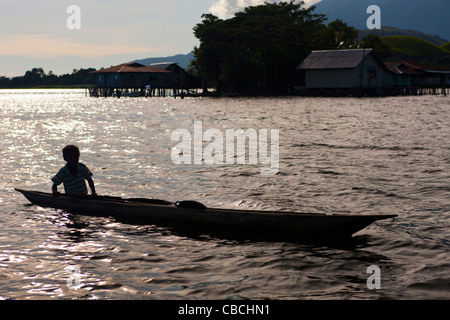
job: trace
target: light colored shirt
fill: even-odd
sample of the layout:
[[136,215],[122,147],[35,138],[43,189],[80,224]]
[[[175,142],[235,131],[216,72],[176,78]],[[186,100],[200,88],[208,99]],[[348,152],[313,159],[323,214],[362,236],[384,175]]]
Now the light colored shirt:
[[70,172],[67,166],[62,167],[58,172],[51,180],[57,185],[64,184],[65,193],[71,195],[87,195],[87,189],[85,181],[92,177],[93,174],[91,172],[84,164],[78,162],[77,167],[78,165],[77,171],[75,176]]

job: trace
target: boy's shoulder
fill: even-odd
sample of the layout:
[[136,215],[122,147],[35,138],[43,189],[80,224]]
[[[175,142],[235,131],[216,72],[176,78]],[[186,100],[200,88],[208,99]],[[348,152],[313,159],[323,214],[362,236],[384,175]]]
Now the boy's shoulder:
[[68,170],[67,166],[65,166],[61,167],[58,171],[58,173],[60,173]]
[[78,168],[84,172],[91,173],[90,169],[84,164],[80,162],[78,164]]

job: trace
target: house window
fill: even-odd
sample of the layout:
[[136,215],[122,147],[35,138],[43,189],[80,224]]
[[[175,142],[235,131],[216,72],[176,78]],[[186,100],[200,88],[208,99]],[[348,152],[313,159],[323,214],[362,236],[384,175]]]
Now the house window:
[[377,74],[376,69],[375,67],[368,67],[367,70],[369,79],[375,79],[377,78]]

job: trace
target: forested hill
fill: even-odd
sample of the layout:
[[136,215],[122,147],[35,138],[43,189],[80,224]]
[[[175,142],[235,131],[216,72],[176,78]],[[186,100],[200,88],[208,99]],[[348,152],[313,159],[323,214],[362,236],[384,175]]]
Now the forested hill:
[[324,14],[328,17],[328,21],[339,19],[358,29],[367,29],[366,23],[369,16],[366,11],[370,5],[378,5],[381,10],[381,25],[403,29],[411,30],[415,30],[429,34],[436,35],[448,41],[450,40],[450,21],[449,17],[450,9],[450,0],[346,0],[323,0],[316,4],[316,11],[314,12]]
[[375,35],[379,37],[396,36],[410,36],[424,40],[434,44],[438,46],[441,46],[449,42],[447,40],[435,35],[428,34],[414,30],[408,30],[391,27],[383,27],[380,29],[375,29],[369,30],[368,28],[359,30],[359,38],[360,40],[366,37],[370,34]]

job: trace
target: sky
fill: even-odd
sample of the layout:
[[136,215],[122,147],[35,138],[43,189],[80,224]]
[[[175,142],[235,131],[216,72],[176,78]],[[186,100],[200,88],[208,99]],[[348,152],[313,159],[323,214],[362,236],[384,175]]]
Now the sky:
[[[248,6],[262,4],[265,0],[126,0],[0,0],[0,76],[14,77],[23,75],[33,68],[43,68],[46,73],[52,72],[57,75],[72,73],[74,69],[109,67],[134,60],[155,57],[162,57],[188,53],[199,43],[193,34],[193,27],[202,20],[201,14],[211,13],[221,18],[230,18],[236,12]],[[321,0],[305,0],[308,6]],[[72,11],[72,5],[77,7]]]

